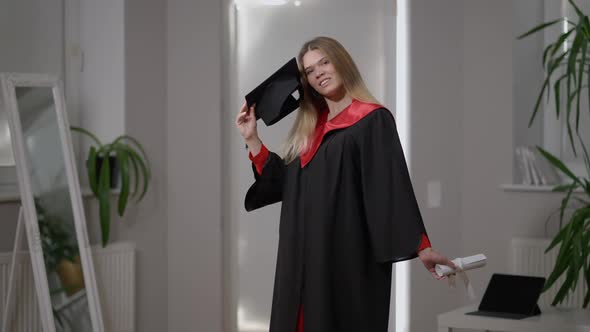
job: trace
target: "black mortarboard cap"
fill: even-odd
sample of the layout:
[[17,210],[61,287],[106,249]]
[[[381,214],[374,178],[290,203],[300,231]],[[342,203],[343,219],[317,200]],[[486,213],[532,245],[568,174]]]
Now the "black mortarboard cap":
[[[299,107],[299,103],[303,95],[302,86],[300,80],[300,73],[297,64],[296,59],[294,57],[269,77],[252,91],[245,96],[249,108],[256,103],[255,113],[257,119],[261,118],[267,126],[274,124],[292,112]],[[299,94],[299,99],[295,99],[292,94],[298,89]]]

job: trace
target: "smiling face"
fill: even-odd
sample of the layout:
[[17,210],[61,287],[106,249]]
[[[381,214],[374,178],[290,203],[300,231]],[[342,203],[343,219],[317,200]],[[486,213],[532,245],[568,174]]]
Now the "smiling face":
[[312,88],[323,96],[330,99],[335,100],[342,98],[345,94],[345,89],[341,77],[328,57],[320,49],[314,49],[305,53],[303,57],[303,63],[304,71],[307,81]]

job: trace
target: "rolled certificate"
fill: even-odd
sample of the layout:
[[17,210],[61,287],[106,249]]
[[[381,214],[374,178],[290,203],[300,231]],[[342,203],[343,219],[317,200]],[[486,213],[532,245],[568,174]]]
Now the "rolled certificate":
[[437,264],[435,267],[435,270],[438,276],[445,276],[456,273],[460,271],[465,271],[485,266],[486,264],[486,256],[482,254],[475,255],[461,258],[456,258],[451,261],[457,266],[457,271],[450,266]]

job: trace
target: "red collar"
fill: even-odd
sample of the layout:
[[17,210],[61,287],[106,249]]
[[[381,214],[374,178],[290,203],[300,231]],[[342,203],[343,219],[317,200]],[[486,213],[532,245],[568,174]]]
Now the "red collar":
[[300,154],[301,168],[303,168],[312,160],[320,145],[325,135],[330,131],[349,127],[353,125],[370,113],[375,110],[384,107],[378,104],[366,103],[353,99],[352,103],[333,118],[327,122],[328,111],[324,111],[320,113],[314,134],[311,147],[304,153]]

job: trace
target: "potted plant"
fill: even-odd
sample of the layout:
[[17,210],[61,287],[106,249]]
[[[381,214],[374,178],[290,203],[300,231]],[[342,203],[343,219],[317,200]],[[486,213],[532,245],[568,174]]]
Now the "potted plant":
[[[559,245],[559,251],[554,268],[545,283],[544,291],[548,290],[565,273],[565,278],[552,302],[552,306],[561,303],[570,291],[575,290],[581,274],[588,287],[584,298],[583,307],[587,307],[590,301],[590,160],[587,149],[579,132],[580,116],[580,101],[585,89],[590,86],[590,60],[588,56],[590,39],[590,19],[576,5],[572,0],[568,0],[578,16],[577,22],[572,22],[566,17],[544,23],[517,37],[521,39],[557,24],[567,23],[568,30],[560,34],[555,41],[546,47],[542,55],[545,78],[529,122],[530,128],[541,105],[541,101],[545,95],[549,99],[552,90],[557,118],[565,116],[569,141],[575,156],[579,156],[574,142],[580,142],[582,157],[586,167],[586,177],[577,176],[558,158],[540,147],[536,147],[546,159],[566,176],[568,183],[554,187],[552,191],[565,193],[559,208],[560,214],[560,229],[553,239],[546,252]],[[572,211],[570,215],[564,220],[566,210]],[[569,47],[564,50],[565,42],[569,42]],[[590,100],[590,89],[587,94]]]
[[[116,179],[120,179],[120,189],[118,193],[118,202],[117,211],[119,216],[123,216],[130,197],[137,197],[136,203],[142,200],[148,189],[151,176],[151,171],[145,151],[140,143],[134,138],[128,135],[121,135],[110,143],[102,143],[92,132],[80,127],[72,126],[71,130],[89,137],[94,144],[89,149],[87,157],[87,171],[90,188],[99,203],[99,214],[101,227],[102,243],[103,248],[107,245],[109,239],[111,216],[111,207],[110,200],[112,183],[116,183]],[[113,174],[112,163],[116,163],[115,169],[119,170],[118,174]],[[139,191],[140,181],[143,188]],[[135,187],[131,190],[132,181]]]
[[58,275],[61,285],[60,291],[64,291],[69,296],[84,288],[84,279],[80,260],[79,251],[75,237],[74,230],[65,223],[63,219],[56,215],[52,215],[45,210],[37,198],[35,202],[42,248],[45,263],[48,273],[54,272]]

